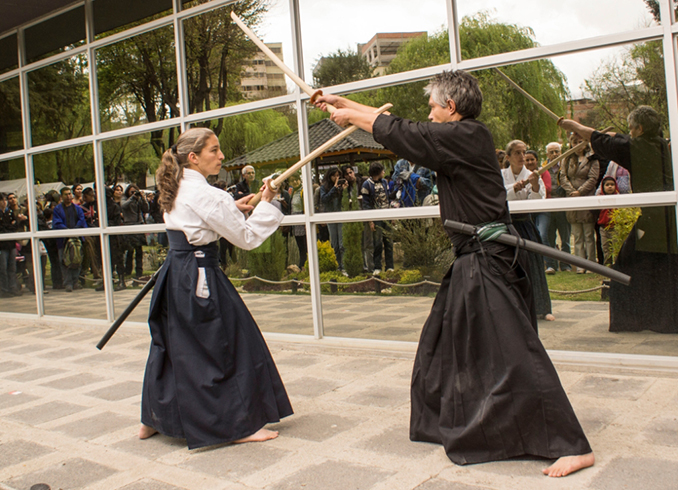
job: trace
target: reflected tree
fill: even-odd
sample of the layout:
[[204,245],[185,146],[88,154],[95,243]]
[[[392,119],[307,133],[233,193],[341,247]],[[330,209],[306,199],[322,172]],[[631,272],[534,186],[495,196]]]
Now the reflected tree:
[[354,51],[349,48],[345,51],[339,49],[335,52],[325,56],[323,56],[319,59],[313,72],[314,84],[315,88],[320,88],[370,78],[373,76],[374,69],[366,59],[356,51]]
[[19,87],[19,77],[0,82],[0,114],[3,114],[0,118],[0,153],[23,149],[23,137]]

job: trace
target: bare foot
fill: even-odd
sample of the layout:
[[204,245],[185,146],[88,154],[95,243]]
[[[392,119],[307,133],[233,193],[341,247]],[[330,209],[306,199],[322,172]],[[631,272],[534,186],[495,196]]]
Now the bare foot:
[[269,440],[274,439],[278,436],[278,431],[273,431],[263,428],[255,433],[241,439],[232,442],[236,443],[261,442]]
[[550,321],[554,321],[556,319],[554,315],[549,313],[545,315],[545,320]]
[[139,430],[139,438],[142,439],[146,439],[152,436],[157,433],[157,432],[158,431],[151,427],[142,424]]
[[570,456],[561,457],[549,467],[543,470],[544,474],[550,477],[563,477],[587,467],[593,466],[595,461],[594,455],[592,452],[584,455]]

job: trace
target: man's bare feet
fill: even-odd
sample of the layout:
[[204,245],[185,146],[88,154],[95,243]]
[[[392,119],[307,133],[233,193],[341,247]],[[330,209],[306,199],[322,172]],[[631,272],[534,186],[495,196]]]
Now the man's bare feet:
[[550,477],[561,477],[566,476],[577,471],[594,465],[595,459],[593,452],[583,455],[561,457],[549,467],[543,470],[544,474]]
[[139,438],[142,439],[146,439],[156,434],[157,432],[158,431],[153,428],[142,424],[139,430]]
[[255,433],[241,439],[232,442],[236,443],[261,442],[277,438],[278,436],[278,431],[273,431],[263,428]]
[[549,313],[545,315],[545,320],[549,321],[553,321],[555,320],[555,316],[554,315]]

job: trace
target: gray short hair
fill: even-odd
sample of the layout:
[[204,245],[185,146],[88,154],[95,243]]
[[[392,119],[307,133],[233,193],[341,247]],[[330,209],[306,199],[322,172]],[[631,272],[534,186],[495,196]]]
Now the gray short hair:
[[636,128],[640,126],[643,128],[643,134],[647,134],[649,136],[657,136],[660,134],[661,122],[661,116],[652,107],[645,105],[641,105],[636,108],[628,115],[627,120],[630,128]]
[[244,175],[248,171],[246,170],[252,169],[250,170],[255,170],[253,166],[251,165],[245,165],[241,170],[241,174]]
[[562,150],[562,146],[560,143],[556,142],[551,142],[546,145],[546,149],[547,153],[552,148],[556,148],[560,151]]
[[481,114],[483,97],[476,78],[469,74],[460,70],[455,71],[445,71],[433,77],[429,83],[424,89],[425,93],[431,97],[435,103],[442,107],[447,107],[447,100],[453,100],[456,106],[457,113],[465,117],[471,117],[476,118]]

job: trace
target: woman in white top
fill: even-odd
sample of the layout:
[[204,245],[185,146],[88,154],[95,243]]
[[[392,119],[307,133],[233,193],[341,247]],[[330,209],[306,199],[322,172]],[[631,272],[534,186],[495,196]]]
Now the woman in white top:
[[277,437],[277,433],[263,427],[293,413],[282,381],[258,327],[236,290],[219,268],[217,241],[220,235],[238,247],[249,250],[258,246],[279,227],[283,214],[270,202],[276,194],[264,188],[261,202],[247,220],[243,213],[254,209],[247,204],[252,195],[235,202],[229,193],[208,185],[206,178],[219,172],[223,158],[218,139],[210,129],[194,128],[182,133],[175,146],[165,152],[156,176],[170,245],[169,251],[158,277],[150,307],[149,319],[152,341],[143,385],[140,438],[144,439],[158,432],[171,437],[186,438],[189,449],[229,442],[263,441]]
[[[525,167],[525,159],[527,148],[524,142],[515,139],[507,145],[506,154],[509,165],[501,171],[507,193],[507,200],[545,199],[546,193],[546,188],[541,178],[536,171],[532,172]],[[529,262],[529,269],[528,274],[531,282],[537,316],[550,321],[556,320],[552,313],[552,308],[548,285],[545,274],[543,257],[537,253],[528,252]],[[511,214],[512,222],[519,234],[522,238],[541,243],[538,231],[529,213],[523,214]]]

